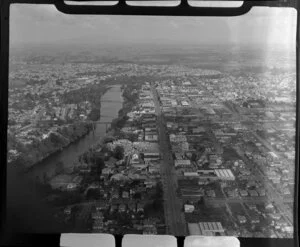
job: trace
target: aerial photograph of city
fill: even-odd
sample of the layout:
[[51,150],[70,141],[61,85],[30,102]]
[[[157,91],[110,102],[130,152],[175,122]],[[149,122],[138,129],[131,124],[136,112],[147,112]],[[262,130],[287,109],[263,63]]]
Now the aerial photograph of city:
[[209,236],[232,236],[262,238],[293,238],[294,230],[295,142],[296,100],[296,10],[255,8],[243,17],[190,17],[74,16],[61,13],[53,6],[15,5],[11,8],[9,78],[9,107],[7,143],[8,197],[8,210],[18,210],[20,216],[11,212],[10,223],[17,229],[16,223],[25,222],[23,227],[30,231],[126,234],[168,234],[178,236],[198,235]]

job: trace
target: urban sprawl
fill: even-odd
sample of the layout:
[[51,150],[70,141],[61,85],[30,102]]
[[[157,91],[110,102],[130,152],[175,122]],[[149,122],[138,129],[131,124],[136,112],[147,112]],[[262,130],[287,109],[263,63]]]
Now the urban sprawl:
[[10,72],[8,144],[8,165],[16,165],[24,169],[37,167],[47,157],[58,152],[63,152],[64,148],[93,131],[95,122],[101,120],[100,101],[102,95],[113,85],[121,85],[124,102],[118,116],[113,120],[104,137],[83,153],[78,154],[76,161],[65,169],[65,164],[52,164],[57,167],[56,174],[39,179],[37,186],[47,187],[46,201],[56,209],[55,217],[72,230],[120,234],[131,233],[156,234],[293,238],[293,215],[295,163],[295,73],[281,73],[267,72],[257,75],[252,72],[234,75],[216,70],[190,68],[182,65],[144,65],[131,63],[111,64],[74,63],[60,65],[43,63],[12,61],[18,68]]

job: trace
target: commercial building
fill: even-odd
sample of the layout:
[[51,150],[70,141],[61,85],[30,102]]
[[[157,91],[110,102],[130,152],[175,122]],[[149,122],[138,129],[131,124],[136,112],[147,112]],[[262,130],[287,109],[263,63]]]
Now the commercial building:
[[159,160],[160,158],[160,153],[156,152],[158,153],[154,152],[156,153],[145,152],[144,155],[144,160],[146,161],[155,160]]
[[187,167],[191,166],[191,162],[190,160],[186,160],[183,159],[179,160],[175,160],[174,162],[175,168],[180,167]]
[[224,230],[221,223],[219,222],[200,222],[198,223],[188,223],[188,228],[190,236],[191,235],[198,235],[209,236],[224,235]]
[[195,209],[194,205],[185,204],[184,207],[184,212],[187,213],[192,213]]
[[199,170],[196,172],[185,172],[182,174],[186,177],[197,177],[201,180],[218,180],[229,181],[233,181],[235,180],[235,176],[234,175],[230,169],[209,169],[207,170]]

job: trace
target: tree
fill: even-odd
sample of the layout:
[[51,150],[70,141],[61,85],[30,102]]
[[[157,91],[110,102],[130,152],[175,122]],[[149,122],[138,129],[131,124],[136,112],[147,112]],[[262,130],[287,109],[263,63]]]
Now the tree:
[[191,160],[195,162],[197,159],[197,154],[196,153],[192,153]]
[[138,192],[134,194],[133,197],[135,199],[141,199],[141,194],[142,193]]
[[124,149],[123,147],[118,145],[118,147],[117,145],[114,151],[114,157],[119,160],[120,160],[124,158]]
[[104,169],[105,164],[104,159],[103,161],[102,157],[96,156],[95,158],[95,162],[93,166],[93,169],[98,178],[100,179],[100,177],[103,167]]
[[105,137],[103,141],[104,144],[105,142],[105,144],[113,142],[115,138],[111,136],[107,136],[109,137]]
[[127,133],[127,139],[131,141],[132,142],[136,141],[138,136],[138,135],[133,133],[129,133],[128,135]]
[[57,134],[53,133],[52,132],[49,136],[49,139],[51,142],[52,143],[55,145],[59,145],[58,146],[62,144],[63,144],[62,140]]
[[118,118],[113,120],[111,124],[111,125],[113,128],[117,128],[119,129],[123,128],[125,124],[128,119],[129,118],[125,115],[126,116],[120,117]]
[[56,81],[56,85],[57,85],[61,86],[62,84],[62,80],[58,79]]
[[205,204],[204,203],[204,199],[205,198],[201,197],[198,202],[199,207],[200,206],[204,206]]
[[94,200],[92,199],[96,200],[99,200],[101,197],[100,191],[97,189],[89,189],[87,192],[86,197],[89,201],[89,199]]
[[92,121],[97,121],[100,117],[100,110],[96,108],[93,108],[88,116],[88,119]]
[[103,158],[101,156],[97,155],[95,158],[95,164],[96,166],[101,168],[102,170],[105,165]]

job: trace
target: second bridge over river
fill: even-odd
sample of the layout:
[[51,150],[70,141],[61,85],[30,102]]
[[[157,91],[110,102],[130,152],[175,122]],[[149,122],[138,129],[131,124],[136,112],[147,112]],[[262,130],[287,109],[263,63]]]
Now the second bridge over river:
[[[93,131],[95,131],[97,123],[98,124],[105,125],[105,131],[107,132],[111,125],[111,122],[107,121],[103,121],[99,120],[97,121],[93,121],[94,125],[93,123]],[[106,116],[102,116],[100,117],[104,117]]]

